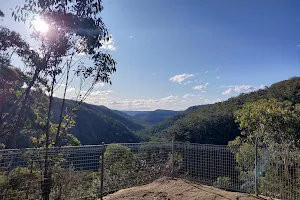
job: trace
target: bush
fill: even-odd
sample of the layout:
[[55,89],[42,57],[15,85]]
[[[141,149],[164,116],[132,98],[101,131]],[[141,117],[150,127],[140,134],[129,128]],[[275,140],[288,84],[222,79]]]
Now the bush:
[[135,156],[128,147],[118,144],[110,144],[112,145],[108,145],[104,154],[104,158],[105,160],[104,165],[105,171],[104,175],[106,186],[106,190],[110,191],[114,191],[119,189],[122,188],[126,188],[127,186],[131,186],[133,179],[135,179],[136,174],[134,172],[134,164]]

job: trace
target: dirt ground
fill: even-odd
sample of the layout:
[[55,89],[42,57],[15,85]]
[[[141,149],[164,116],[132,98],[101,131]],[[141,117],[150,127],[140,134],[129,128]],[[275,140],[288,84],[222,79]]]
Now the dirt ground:
[[181,179],[173,179],[166,177],[164,177],[155,181],[150,184],[121,190],[108,196],[103,199],[108,200],[121,200],[119,199],[128,200],[243,200],[272,199],[270,198],[259,198],[246,194],[234,192],[231,192],[208,186],[195,184],[191,182]]

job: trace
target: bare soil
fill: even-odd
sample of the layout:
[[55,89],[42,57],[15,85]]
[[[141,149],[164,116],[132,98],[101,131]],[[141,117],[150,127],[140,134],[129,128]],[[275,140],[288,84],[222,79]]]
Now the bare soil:
[[189,181],[181,179],[172,179],[167,177],[163,177],[149,184],[145,185],[121,190],[108,196],[103,199],[108,200],[163,200],[245,200],[270,199],[272,198],[255,197],[251,195],[242,193],[232,192],[227,191],[209,186],[195,184]]

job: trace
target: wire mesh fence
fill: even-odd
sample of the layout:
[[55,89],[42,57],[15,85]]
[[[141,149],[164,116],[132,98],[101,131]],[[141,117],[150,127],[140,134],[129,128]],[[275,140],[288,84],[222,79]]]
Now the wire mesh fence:
[[[50,190],[49,197],[51,199],[72,199],[82,197],[89,197],[96,193],[98,188],[97,182],[94,182],[99,170],[100,166],[99,158],[103,149],[102,146],[83,146],[79,147],[65,147],[45,149],[33,149],[11,150],[0,150],[0,199],[44,199],[44,197]],[[47,172],[47,177],[45,172]]]
[[247,182],[253,183],[253,177],[249,177],[245,182],[239,177],[239,173],[233,152],[226,146],[190,144],[178,143],[175,144],[176,154],[176,176],[181,177],[187,179],[191,179],[198,182],[209,185],[215,186],[220,188],[234,190],[234,191],[251,192],[254,186],[251,183],[248,188],[243,185]]
[[[250,146],[243,148],[236,149],[218,145],[207,145],[175,142],[171,143],[147,143],[117,144],[71,147],[63,147],[43,149],[0,150],[0,199],[19,199],[97,199],[121,189],[149,183],[163,176],[171,176],[195,181],[199,183],[209,185],[223,189],[254,194],[257,186],[258,193],[267,196],[283,199],[300,199],[300,177],[299,156],[297,152],[283,151],[276,151],[264,148],[258,149],[257,159],[258,164],[255,170],[255,148]],[[258,181],[256,185],[255,175]]]
[[171,155],[172,143],[150,143],[148,144],[112,144],[106,146],[106,150],[104,154],[104,194],[107,194],[116,191],[120,189],[149,183],[158,178],[162,176],[169,176],[171,173],[171,166],[172,162]]
[[299,152],[295,151],[285,150],[280,150],[260,149],[258,157],[259,158],[258,173],[258,182],[259,192],[268,196],[284,199],[291,200],[296,199],[300,199],[300,157]]

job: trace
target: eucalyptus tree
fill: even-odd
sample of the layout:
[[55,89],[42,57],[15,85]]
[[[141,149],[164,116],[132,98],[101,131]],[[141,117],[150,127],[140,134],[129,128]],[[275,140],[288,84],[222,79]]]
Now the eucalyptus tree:
[[[32,32],[31,36],[35,41],[38,47],[33,48],[37,55],[31,68],[31,78],[28,86],[18,102],[20,106],[15,111],[19,114],[16,123],[16,128],[22,128],[18,126],[22,120],[22,115],[33,85],[40,80],[46,80],[49,99],[45,128],[45,143],[46,151],[45,156],[44,177],[42,187],[43,199],[48,199],[51,191],[51,172],[49,168],[49,159],[47,150],[52,144],[57,145],[58,138],[65,128],[60,128],[63,120],[62,115],[60,115],[59,125],[55,135],[51,136],[50,131],[51,125],[50,121],[54,90],[60,76],[67,70],[67,75],[71,72],[70,68],[72,65],[77,76],[80,76],[82,80],[91,80],[90,88],[84,94],[79,97],[79,103],[74,109],[83,101],[87,98],[89,94],[97,82],[111,83],[110,75],[117,70],[115,67],[116,63],[109,53],[103,52],[101,48],[104,41],[108,41],[110,38],[108,31],[100,15],[103,8],[101,0],[31,0],[26,2],[22,5],[16,6],[12,14],[13,18],[17,21],[30,24]],[[84,55],[89,62],[76,62],[73,58],[78,55]],[[40,30],[35,26],[36,20],[43,21],[47,26]],[[67,120],[64,127],[67,127],[69,122]],[[61,111],[63,113],[64,106],[63,104]],[[64,87],[68,87],[67,83]]]

